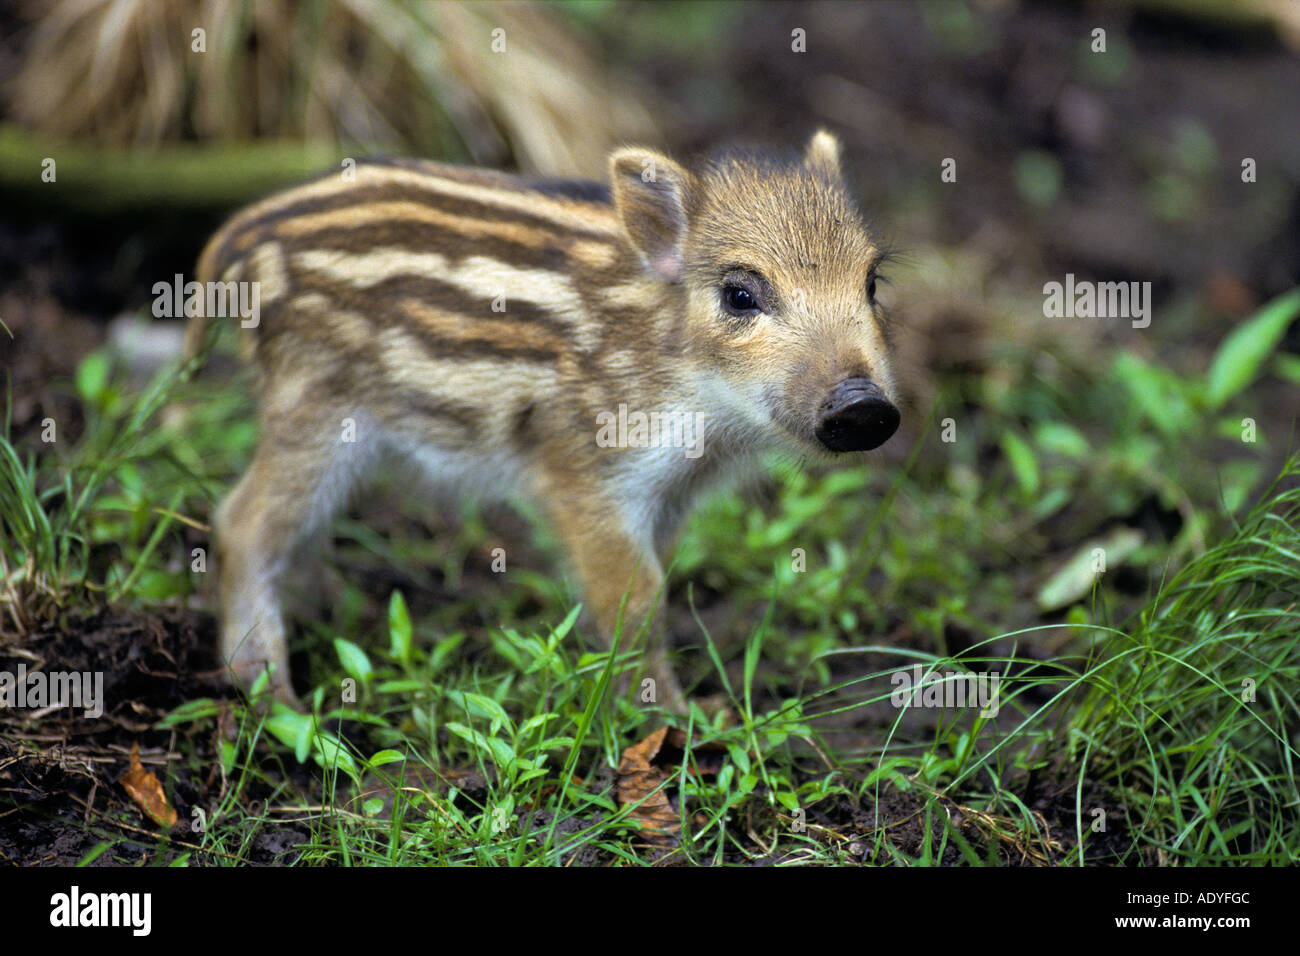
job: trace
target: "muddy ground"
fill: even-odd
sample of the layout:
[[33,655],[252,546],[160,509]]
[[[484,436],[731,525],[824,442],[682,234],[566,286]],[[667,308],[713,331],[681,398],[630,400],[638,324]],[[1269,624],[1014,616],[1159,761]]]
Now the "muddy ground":
[[[223,716],[210,733],[190,741],[194,755],[188,758],[175,749],[177,731],[156,731],[155,724],[179,704],[198,698],[232,699],[220,677],[209,619],[194,613],[170,609],[149,614],[106,610],[53,621],[24,641],[64,669],[103,672],[105,700],[118,702],[95,721],[59,711],[22,724],[6,714],[0,733],[0,859],[10,865],[74,865],[107,840],[116,845],[92,861],[95,866],[164,865],[184,856],[192,865],[229,863],[230,855],[202,849],[184,819],[164,839],[120,787],[134,745],[145,768],[168,767],[171,805],[182,808],[219,806],[233,782],[221,775],[217,750],[230,722]],[[811,835],[838,849],[843,860],[889,862],[875,847],[880,838],[913,858],[944,838],[941,822],[930,821],[927,841],[922,797],[887,789],[856,800],[824,801],[811,808],[806,821]],[[1045,865],[1063,856],[1074,843],[1076,793],[1072,782],[1031,777],[1019,792],[1041,826],[1041,839],[998,844],[997,857],[1012,865]],[[259,817],[275,794],[266,785],[246,788],[240,802],[251,815],[242,862],[254,865],[286,865],[294,863],[313,832],[306,816]],[[467,809],[488,794],[473,783],[474,773],[449,771],[444,779],[427,777],[421,785],[444,794],[453,775]],[[1121,820],[1112,810],[1113,823],[1103,840],[1089,840],[1096,862],[1122,853],[1130,842]],[[306,805],[322,801],[319,777],[304,767],[289,769],[286,782]],[[973,829],[972,840],[991,831],[975,810],[944,803],[956,826]],[[737,852],[731,862],[767,865],[792,862],[792,854],[763,855],[756,846],[748,860]],[[0,652],[0,669],[40,666],[42,659]],[[583,847],[574,862],[599,866],[615,859]],[[334,726],[355,740],[365,739],[365,728],[358,725]],[[950,842],[942,862],[955,865],[962,857]],[[538,814],[530,824],[544,831],[550,819]],[[680,858],[665,854],[664,863],[680,862]]]

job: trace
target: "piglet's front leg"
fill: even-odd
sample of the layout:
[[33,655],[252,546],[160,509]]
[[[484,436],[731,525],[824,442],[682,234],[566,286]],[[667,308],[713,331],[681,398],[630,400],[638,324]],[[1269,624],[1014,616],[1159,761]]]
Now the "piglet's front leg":
[[620,650],[630,650],[648,619],[646,646],[638,666],[618,686],[618,693],[630,694],[637,704],[656,704],[676,713],[686,713],[687,703],[669,660],[665,629],[657,614],[665,575],[653,550],[622,529],[619,504],[574,494],[566,496],[558,506],[553,506],[554,519],[579,577],[585,598],[602,640],[610,647],[617,632]]

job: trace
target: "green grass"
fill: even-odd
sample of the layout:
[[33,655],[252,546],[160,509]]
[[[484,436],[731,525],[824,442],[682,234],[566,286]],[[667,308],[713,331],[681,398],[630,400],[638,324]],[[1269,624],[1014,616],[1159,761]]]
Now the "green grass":
[[[690,743],[667,777],[682,830],[674,855],[694,862],[877,863],[1293,863],[1300,859],[1300,794],[1296,780],[1300,627],[1300,457],[1267,486],[1285,435],[1237,441],[1253,381],[1291,368],[1275,348],[1297,304],[1293,293],[1227,339],[1205,377],[1120,353],[1091,372],[1064,364],[1050,379],[1034,372],[1036,356],[1007,346],[1008,379],[949,382],[911,455],[900,467],[825,471],[776,463],[756,492],[713,498],[689,524],[670,574],[675,623],[689,622],[682,667],[702,693],[726,694],[731,714],[693,712],[679,721]],[[311,687],[302,712],[202,697],[161,719],[183,759],[163,777],[186,820],[194,781],[222,781],[197,797],[205,827],[155,845],[161,859],[231,863],[253,858],[260,839],[291,823],[303,864],[646,864],[658,858],[614,790],[620,753],[662,725],[663,715],[604,698],[630,656],[590,653],[551,537],[540,527],[501,584],[486,584],[476,552],[500,535],[501,513],[471,507],[429,539],[416,520],[375,528],[364,511],[338,523],[326,566],[337,598],[326,612],[301,611],[294,649],[309,651]],[[0,548],[4,628],[24,632],[75,607],[103,604],[143,611],[189,601],[206,587],[190,556],[206,543],[205,516],[251,452],[254,434],[246,391],[228,382],[165,375],[136,393],[102,353],[91,354],[68,384],[84,408],[85,431],[76,442],[0,441]],[[921,713],[890,707],[893,674],[919,663],[931,671],[1000,673],[1002,710],[995,720],[961,708]],[[942,442],[938,421],[965,401],[979,409],[960,418],[956,443]],[[410,520],[421,517],[418,500],[394,482],[387,495]],[[1163,536],[1140,517],[1154,509],[1179,525]],[[103,823],[97,856],[128,839]],[[1097,546],[1107,553],[1103,574],[1091,565]]]
[[1267,497],[1229,536],[1178,573],[1124,633],[1107,642],[1107,654],[1091,676],[1089,692],[1073,716],[1070,744],[1080,779],[1099,779],[1129,806],[1129,823],[1158,853],[1161,861],[1195,864],[1206,861],[1283,865],[1297,862],[1296,819],[1300,806],[1296,761],[1300,739],[1300,528],[1300,458],[1292,458],[1285,473],[1292,487]]

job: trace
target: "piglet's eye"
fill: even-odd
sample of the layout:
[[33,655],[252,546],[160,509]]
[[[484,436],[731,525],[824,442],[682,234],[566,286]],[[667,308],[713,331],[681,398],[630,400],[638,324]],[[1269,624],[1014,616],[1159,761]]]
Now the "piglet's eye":
[[727,310],[735,314],[743,314],[757,311],[758,305],[753,295],[746,289],[738,285],[726,285],[723,290],[723,302]]

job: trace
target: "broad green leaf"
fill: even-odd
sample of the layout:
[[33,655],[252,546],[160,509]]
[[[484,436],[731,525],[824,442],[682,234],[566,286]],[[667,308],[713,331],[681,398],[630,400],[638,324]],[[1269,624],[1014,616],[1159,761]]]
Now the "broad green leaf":
[[565,638],[572,628],[578,617],[582,609],[582,605],[580,604],[572,608],[564,620],[553,632],[551,636],[551,646],[553,647]]
[[491,732],[495,733],[498,728],[504,727],[512,736],[514,732],[514,725],[501,705],[491,698],[480,694],[458,691],[450,691],[448,695],[449,699],[458,704],[471,715],[488,719],[491,723]]
[[216,716],[221,712],[217,703],[212,698],[199,698],[182,704],[173,710],[155,725],[155,729],[164,729],[204,718]]
[[520,726],[518,736],[524,738],[534,730],[542,727],[550,721],[559,718],[559,714],[549,712],[540,714],[528,719]]
[[312,756],[316,763],[323,768],[336,768],[347,774],[356,782],[360,783],[360,772],[350,753],[345,749],[341,740],[332,734],[320,731],[313,736],[311,741],[314,745]]
[[101,399],[108,385],[110,366],[110,359],[104,351],[94,351],[85,357],[77,368],[75,378],[78,395],[88,404],[102,407]]
[[481,751],[491,752],[491,745],[489,739],[478,730],[458,722],[448,722],[446,726],[449,732],[453,733],[469,742]]
[[1128,352],[1121,352],[1114,360],[1112,372],[1123,384],[1136,408],[1166,436],[1184,435],[1201,427],[1201,417],[1192,405],[1200,388],[1196,382],[1183,379],[1163,366],[1150,364]]
[[348,674],[363,683],[367,680],[372,670],[371,665],[364,651],[357,645],[342,638],[335,638],[334,643],[341,665]]
[[436,644],[430,659],[429,672],[432,676],[439,673],[446,665],[465,638],[464,633],[456,633],[443,639]]
[[1074,427],[1065,423],[1053,421],[1039,423],[1034,429],[1033,436],[1035,444],[1040,448],[1075,459],[1083,458],[1089,451],[1089,443],[1086,437]]
[[360,774],[356,763],[344,747],[340,739],[334,735],[317,729],[314,715],[299,713],[278,701],[273,703],[271,716],[264,722],[265,729],[283,744],[294,749],[296,760],[304,763],[309,755],[323,769],[336,767],[356,781],[360,781]]
[[730,745],[728,749],[732,762],[736,765],[742,774],[746,774],[750,772],[751,768],[751,764],[748,753],[744,749],[737,745]]
[[784,744],[788,737],[787,731],[780,729],[773,729],[765,732],[765,737],[766,749],[772,750]]
[[775,794],[776,800],[792,812],[798,810],[799,806],[799,802],[797,797],[794,793],[786,792],[779,792]]
[[1279,377],[1298,385],[1300,385],[1300,356],[1288,353],[1282,353],[1277,356],[1274,366],[1274,372]]
[[1144,541],[1144,535],[1136,529],[1121,526],[1102,538],[1090,540],[1082,545],[1071,559],[1044,584],[1037,594],[1037,604],[1040,611],[1048,612],[1071,604],[1090,593],[1098,573],[1095,569],[1098,556],[1094,552],[1100,547],[1106,570],[1111,570],[1128,558]]
[[314,729],[314,722],[311,715],[302,715],[302,719],[297,724],[297,736],[294,742],[295,758],[301,763],[305,761],[311,752],[312,737]]
[[223,738],[221,742],[220,751],[220,760],[222,768],[227,775],[232,774],[234,767],[236,758],[238,755],[238,750],[234,743]]
[[1007,430],[1002,435],[1002,448],[1008,459],[1018,483],[1024,493],[1031,496],[1037,494],[1041,483],[1037,459],[1031,447],[1013,431]]
[[386,764],[403,761],[405,758],[404,754],[394,749],[385,749],[377,752],[370,758],[368,762],[371,767],[378,767]]
[[409,666],[411,658],[412,636],[412,626],[406,604],[400,591],[394,591],[390,598],[389,608],[390,652],[393,658],[405,665]]
[[265,730],[286,746],[293,748],[300,763],[307,758],[312,726],[312,715],[298,713],[277,701],[273,705],[272,715],[265,722]]
[[1206,377],[1205,400],[1211,409],[1217,409],[1243,390],[1256,378],[1262,365],[1278,346],[1291,322],[1300,311],[1300,289],[1294,289],[1271,301],[1252,317],[1232,330],[1217,350]]
[[398,679],[379,683],[376,688],[377,692],[388,694],[408,694],[428,689],[429,685],[426,681],[413,679]]

